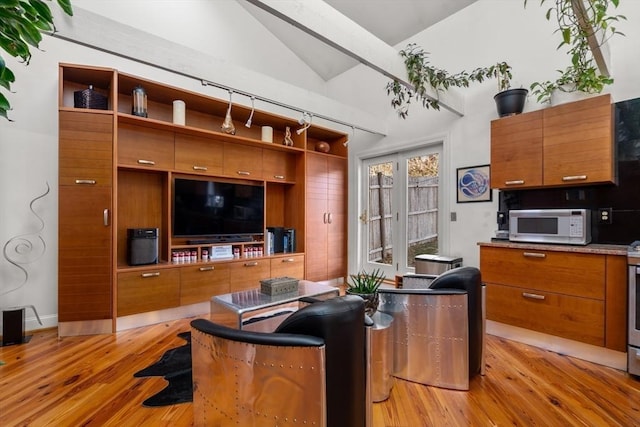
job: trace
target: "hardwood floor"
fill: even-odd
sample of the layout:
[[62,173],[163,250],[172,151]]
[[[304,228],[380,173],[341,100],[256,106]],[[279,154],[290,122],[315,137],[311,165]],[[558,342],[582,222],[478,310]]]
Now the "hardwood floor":
[[[190,318],[108,335],[57,338],[56,330],[36,331],[30,343],[0,348],[0,407],[0,426],[192,426],[192,404],[182,404],[158,408],[147,408],[140,406],[143,400],[165,387],[165,381],[159,377],[133,378],[134,373],[157,360],[166,350],[183,344],[177,333],[188,330]],[[395,379],[389,400],[373,405],[373,423],[374,427],[464,426],[640,426],[640,381],[620,371],[489,335],[487,341],[486,375],[473,378],[469,392],[445,390]]]

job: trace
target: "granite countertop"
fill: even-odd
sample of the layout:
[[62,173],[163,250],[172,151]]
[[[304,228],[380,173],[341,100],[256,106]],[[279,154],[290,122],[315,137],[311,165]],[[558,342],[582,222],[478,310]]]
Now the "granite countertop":
[[493,240],[489,242],[478,242],[478,246],[522,249],[539,250],[565,252],[584,253],[608,255],[618,255],[627,256],[628,245],[622,245],[603,244],[573,245],[551,244],[513,242],[506,240]]

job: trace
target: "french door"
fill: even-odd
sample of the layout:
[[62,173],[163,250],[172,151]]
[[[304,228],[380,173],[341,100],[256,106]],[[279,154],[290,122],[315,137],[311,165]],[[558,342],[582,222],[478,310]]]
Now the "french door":
[[362,177],[362,199],[360,203],[360,215],[363,269],[369,272],[378,268],[389,278],[412,271],[416,254],[437,254],[439,249],[439,208],[441,187],[439,181],[442,153],[441,145],[416,150],[400,152],[363,160]]

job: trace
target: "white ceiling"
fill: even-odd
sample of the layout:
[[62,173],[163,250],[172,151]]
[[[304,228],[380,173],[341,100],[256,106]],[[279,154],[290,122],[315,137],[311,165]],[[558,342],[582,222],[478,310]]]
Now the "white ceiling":
[[[390,46],[394,46],[464,8],[477,0],[324,0],[327,4]],[[326,81],[357,65],[357,61],[288,23],[248,2],[241,1],[242,6],[311,68]]]

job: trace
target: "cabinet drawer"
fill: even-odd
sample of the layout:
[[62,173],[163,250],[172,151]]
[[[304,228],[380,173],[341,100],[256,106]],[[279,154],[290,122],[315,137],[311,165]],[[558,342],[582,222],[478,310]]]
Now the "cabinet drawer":
[[138,126],[126,124],[119,125],[117,152],[118,150],[118,164],[121,166],[130,166],[166,170],[170,170],[174,168],[174,134],[170,132]]
[[480,254],[480,265],[483,281],[494,283],[504,284],[542,291],[547,291],[562,294],[603,300],[605,295],[605,256],[594,254],[572,253],[522,249],[482,247]]
[[295,163],[296,158],[294,154],[279,151],[269,150],[263,150],[263,175],[265,180],[278,182],[279,181],[295,181],[296,164]]
[[224,143],[224,174],[233,177],[249,179],[262,179],[263,173],[263,150],[260,148],[245,146],[229,143]]
[[304,255],[291,255],[287,256],[274,258],[270,260],[271,277],[283,277],[285,276],[300,279],[304,279]]
[[568,296],[549,292],[543,292],[533,289],[520,288],[487,283],[486,301],[487,319],[536,331],[599,346],[604,346],[604,313],[604,302],[591,299]]
[[180,300],[180,273],[178,269],[173,268],[171,269],[163,269],[118,273],[117,294],[117,315],[122,316],[170,308],[179,306]]
[[235,292],[250,289],[255,289],[260,287],[259,281],[270,277],[270,259],[261,259],[257,260],[248,259],[240,262],[233,262],[229,264],[230,282],[230,292]]
[[175,169],[181,171],[192,173],[198,173],[210,175],[220,175],[223,171],[223,144],[212,140],[180,134],[175,134]]
[[184,305],[208,301],[215,295],[229,293],[230,286],[229,281],[229,271],[228,264],[224,263],[211,263],[197,266],[184,267],[180,268],[180,305]]
[[59,118],[59,185],[83,185],[112,186],[113,126],[113,116],[104,114],[93,114],[61,111]]

